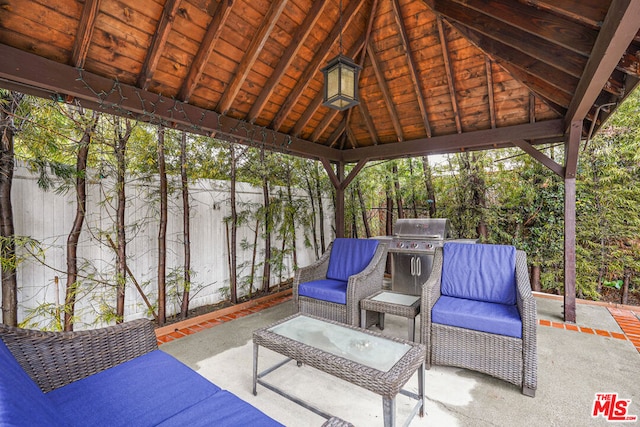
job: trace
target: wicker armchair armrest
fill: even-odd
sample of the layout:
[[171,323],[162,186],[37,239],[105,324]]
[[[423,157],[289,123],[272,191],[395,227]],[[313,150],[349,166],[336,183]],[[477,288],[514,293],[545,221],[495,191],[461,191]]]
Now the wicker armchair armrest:
[[359,317],[359,301],[381,290],[384,276],[384,270],[386,266],[386,260],[388,247],[386,243],[379,243],[375,253],[370,262],[365,269],[358,273],[349,277],[347,288],[347,319]]
[[22,367],[45,393],[140,356],[157,349],[157,343],[152,322],[146,319],[140,319],[94,330],[67,332],[46,332],[16,328],[0,324],[0,336]]
[[531,288],[527,264],[526,255],[525,251],[517,251],[516,256],[517,303],[521,318],[522,324],[523,354],[523,393],[533,396],[537,387],[537,310],[535,298],[532,293]]
[[435,249],[434,260],[431,273],[426,282],[422,285],[421,302],[420,328],[421,342],[427,346],[427,365],[430,366],[431,348],[430,350],[431,312],[432,308],[441,295],[441,282],[443,263],[443,249],[440,247]]
[[320,258],[312,264],[308,266],[302,267],[296,270],[294,277],[293,287],[292,291],[294,304],[298,306],[298,289],[300,284],[315,280],[325,279],[328,269],[332,245],[334,243],[331,243]]

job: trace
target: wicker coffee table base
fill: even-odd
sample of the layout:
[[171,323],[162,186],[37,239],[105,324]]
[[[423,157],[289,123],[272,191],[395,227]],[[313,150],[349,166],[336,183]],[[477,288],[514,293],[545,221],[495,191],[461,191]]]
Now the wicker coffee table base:
[[[383,400],[384,426],[389,427],[395,426],[396,418],[396,394],[401,394],[417,401],[411,413],[403,425],[408,425],[417,413],[422,417],[425,413],[425,390],[424,386],[426,362],[426,348],[423,344],[411,343],[412,347],[406,355],[388,372],[381,372],[331,354],[318,349],[275,334],[265,328],[254,332],[253,339],[254,346],[253,355],[253,394],[257,396],[257,383],[269,389],[326,419],[330,420],[333,416],[314,406],[292,395],[263,379],[264,377],[290,362],[297,361],[298,366],[305,364],[359,386],[382,396]],[[284,360],[258,373],[258,350],[260,345],[286,357]],[[409,391],[402,388],[416,371],[418,375],[418,394]],[[364,334],[368,334],[383,337],[394,341],[409,342],[395,338],[387,337],[372,331],[360,331]]]

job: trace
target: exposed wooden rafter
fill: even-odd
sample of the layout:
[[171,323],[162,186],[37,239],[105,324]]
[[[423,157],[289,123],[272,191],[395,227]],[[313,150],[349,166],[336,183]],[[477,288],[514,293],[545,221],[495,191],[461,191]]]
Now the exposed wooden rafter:
[[453,112],[455,120],[457,132],[462,134],[462,127],[455,86],[454,73],[452,68],[448,46],[442,18],[438,15],[437,22],[438,30],[445,68]]
[[198,82],[221,34],[225,23],[231,12],[234,0],[221,0],[217,7],[214,15],[208,26],[207,30],[197,53],[192,62],[191,66],[178,95],[178,99],[188,102],[195,89]]
[[[304,90],[314,76],[324,64],[331,49],[340,36],[342,29],[339,25],[336,25],[329,35],[321,45],[291,92],[287,95],[287,99],[281,107],[278,113],[273,120],[270,127],[276,130],[280,130],[280,128]],[[343,24],[345,29],[349,27],[349,25],[364,2],[362,1],[351,1],[342,13]]]
[[487,85],[488,99],[490,120],[491,124],[491,129],[496,128],[496,121],[495,102],[494,97],[492,61],[489,57],[485,57],[485,64],[487,79]]
[[93,33],[95,22],[100,6],[100,0],[86,0],[84,4],[79,24],[72,51],[70,64],[77,68],[83,68]]
[[371,42],[367,47],[367,52],[379,87],[382,93],[385,105],[392,121],[396,135],[398,141],[404,141],[404,135],[397,111],[396,111],[388,85],[384,73],[379,64]]
[[217,106],[216,110],[225,115],[229,109],[262,50],[286,5],[288,0],[279,0],[272,2],[258,31],[254,36],[251,43],[246,50],[238,67]]
[[156,31],[153,37],[150,47],[148,51],[141,71],[138,78],[137,86],[143,89],[147,89],[150,82],[156,69],[170,33],[174,20],[180,4],[181,0],[167,0]]
[[404,22],[405,22],[400,5],[398,0],[391,0],[393,10],[394,18],[399,29],[399,35],[402,41],[406,57],[408,67],[421,114],[426,133],[428,137],[432,136],[431,126],[429,122],[426,101],[422,91],[422,86],[420,83],[422,79],[416,66],[416,61],[414,58],[414,53],[411,49],[411,47]]

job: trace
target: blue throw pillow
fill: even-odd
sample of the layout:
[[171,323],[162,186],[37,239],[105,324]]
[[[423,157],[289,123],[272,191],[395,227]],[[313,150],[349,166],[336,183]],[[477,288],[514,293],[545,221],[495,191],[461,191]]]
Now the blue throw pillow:
[[327,274],[327,278],[347,282],[350,276],[360,273],[369,265],[376,251],[378,244],[378,240],[368,239],[336,238],[332,246]]
[[513,246],[482,244],[445,243],[443,250],[443,265],[441,287],[441,294],[448,296],[511,305],[516,304],[516,292],[515,263],[516,251]]

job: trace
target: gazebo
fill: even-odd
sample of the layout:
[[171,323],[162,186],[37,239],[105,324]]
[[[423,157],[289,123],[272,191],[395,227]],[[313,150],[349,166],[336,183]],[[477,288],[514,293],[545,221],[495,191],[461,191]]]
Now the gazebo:
[[[255,1],[243,0],[83,0],[5,0],[0,7],[0,87],[57,100],[235,142],[261,146],[321,161],[337,191],[336,235],[344,234],[344,190],[369,160],[518,146],[565,180],[565,321],[575,322],[575,177],[581,140],[590,138],[619,104],[640,82],[640,0],[337,0],[327,1],[293,0]],[[342,111],[324,106],[323,68],[338,54],[346,55],[360,70],[357,105]],[[564,141],[564,165],[548,157],[537,146]],[[346,176],[345,165],[356,164]]]

